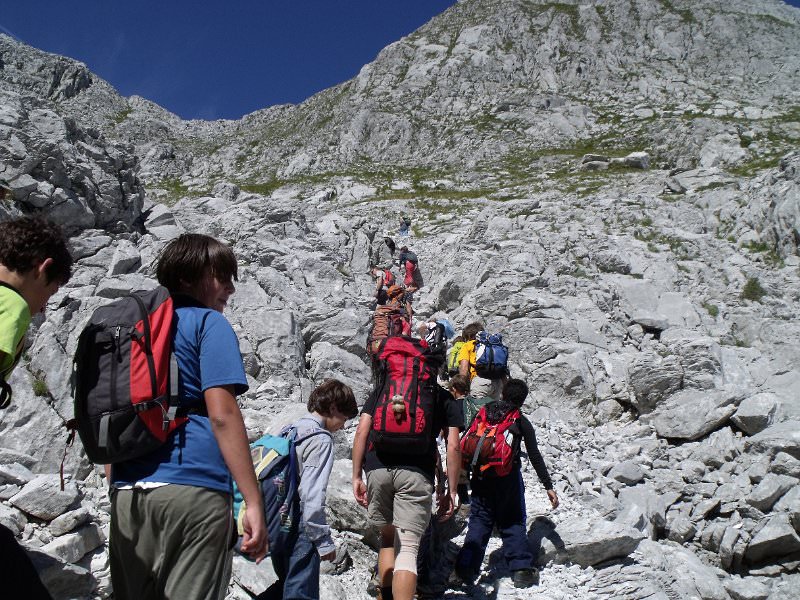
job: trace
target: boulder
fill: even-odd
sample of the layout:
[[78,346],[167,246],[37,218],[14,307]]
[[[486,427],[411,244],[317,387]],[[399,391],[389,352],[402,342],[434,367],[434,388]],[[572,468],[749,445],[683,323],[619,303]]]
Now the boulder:
[[745,554],[745,559],[751,563],[758,563],[767,559],[789,555],[800,551],[800,537],[791,522],[789,515],[784,512],[770,517],[767,523],[759,530],[755,534],[748,545]]
[[237,584],[249,592],[252,596],[256,596],[264,591],[273,583],[278,579],[273,569],[271,560],[264,560],[258,565],[235,553],[233,560],[232,578]]
[[735,393],[724,390],[706,390],[687,389],[677,392],[661,405],[649,416],[658,436],[669,439],[697,440],[725,423],[736,410],[737,397]]
[[756,487],[752,491],[747,499],[747,503],[763,512],[769,512],[773,506],[785,493],[798,484],[798,480],[792,477],[768,473]]
[[16,463],[31,469],[37,464],[38,460],[31,455],[8,448],[0,448],[0,464],[4,465]]
[[86,508],[82,507],[66,513],[57,517],[49,524],[48,528],[54,536],[60,536],[89,521],[91,516]]
[[644,474],[640,467],[633,461],[625,461],[616,465],[615,465],[607,475],[608,477],[627,485],[635,485],[644,479]]
[[43,551],[56,556],[65,562],[71,563],[75,563],[79,561],[89,552],[103,545],[105,541],[105,537],[100,527],[96,524],[92,523],[74,532],[56,538],[51,542],[41,548]]
[[366,533],[368,525],[366,509],[357,503],[354,498],[351,485],[352,469],[352,462],[348,459],[337,459],[334,464],[329,481],[326,509],[328,521],[331,527],[341,531],[352,531],[361,535]]
[[44,520],[49,521],[64,513],[80,501],[81,495],[74,483],[67,483],[64,491],[60,491],[60,478],[56,475],[41,475],[26,485],[15,495],[10,500],[11,504],[28,514]]
[[723,585],[733,600],[766,600],[770,594],[770,588],[763,583],[752,577],[741,577],[735,576],[724,580]]
[[598,520],[590,523],[584,518],[574,517],[565,521],[549,534],[544,534],[541,540],[541,550],[538,561],[543,565],[552,561],[561,562],[572,562],[587,567],[615,558],[625,557],[635,550],[640,541],[646,537],[643,533],[631,527],[603,520]]
[[778,405],[777,399],[774,394],[768,393],[761,393],[745,399],[739,406],[735,414],[731,417],[731,421],[740,429],[749,435],[755,434],[765,429],[771,425]]
[[769,470],[777,474],[788,475],[798,479],[800,479],[800,460],[789,454],[784,452],[778,452],[769,466]]
[[787,453],[796,459],[800,459],[800,420],[790,420],[774,424],[749,438],[745,442],[745,451],[755,454],[766,454],[772,457],[781,452]]
[[33,473],[26,467],[17,463],[13,463],[11,464],[0,464],[0,484],[9,484],[22,485],[26,484],[36,477],[34,473]]
[[669,525],[667,536],[669,540],[681,543],[687,542],[693,538],[696,532],[696,528],[693,522],[688,517],[681,515],[674,519]]
[[31,550],[28,554],[35,567],[42,582],[55,600],[80,599],[91,597],[95,585],[95,581],[89,570],[77,565],[65,562],[53,555],[37,550]]
[[3,503],[0,503],[0,524],[12,531],[15,536],[20,534],[24,530],[25,526],[28,522],[24,514],[16,508],[10,507]]
[[643,354],[633,362],[628,371],[628,379],[634,394],[633,403],[640,414],[646,414],[651,412],[662,402],[671,395],[681,389],[683,381],[683,373],[679,357],[672,355],[663,358],[655,354]]

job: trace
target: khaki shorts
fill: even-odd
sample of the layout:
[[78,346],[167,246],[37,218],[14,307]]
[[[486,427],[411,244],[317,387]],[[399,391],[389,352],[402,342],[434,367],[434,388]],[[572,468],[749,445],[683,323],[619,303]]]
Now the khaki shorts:
[[497,379],[491,380],[477,376],[472,379],[470,387],[470,395],[475,398],[479,398],[490,397],[498,402],[501,398],[501,394],[503,385],[503,379]]
[[400,529],[408,530],[422,536],[431,518],[433,485],[426,476],[416,471],[400,468],[381,468],[367,472],[368,516],[371,525],[379,529],[390,524]]

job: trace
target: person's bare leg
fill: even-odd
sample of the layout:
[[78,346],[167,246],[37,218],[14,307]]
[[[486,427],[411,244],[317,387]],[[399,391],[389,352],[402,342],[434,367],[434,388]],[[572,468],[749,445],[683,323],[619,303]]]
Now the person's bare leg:
[[380,584],[380,588],[393,587],[393,578],[395,559],[395,527],[390,525],[383,528],[380,533],[380,538],[381,546],[378,553],[378,571]]
[[394,600],[413,600],[415,595],[417,579],[417,575],[409,571],[401,570],[394,572],[392,587]]

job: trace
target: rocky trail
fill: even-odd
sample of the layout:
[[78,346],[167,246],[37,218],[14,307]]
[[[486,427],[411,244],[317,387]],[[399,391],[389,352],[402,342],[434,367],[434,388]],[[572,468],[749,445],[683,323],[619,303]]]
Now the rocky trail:
[[[477,587],[446,590],[445,598],[789,600],[800,597],[800,117],[800,12],[778,1],[598,0],[557,3],[534,0],[465,0],[384,50],[353,79],[296,105],[266,108],[236,121],[184,121],[143,98],[124,98],[81,63],[33,49],[0,33],[0,219],[33,212],[53,218],[68,230],[77,263],[73,277],[35,321],[24,358],[11,379],[15,403],[0,415],[0,519],[35,556],[42,577],[58,599],[112,598],[106,550],[109,502],[103,475],[75,446],[67,454],[65,492],[57,481],[72,404],[68,377],[78,334],[94,308],[133,289],[152,287],[152,262],[164,244],[183,231],[205,232],[232,244],[241,274],[226,313],[238,337],[251,390],[240,399],[250,437],[274,431],[300,414],[312,386],[330,376],[350,384],[362,402],[371,378],[364,348],[371,312],[370,264],[376,245],[404,212],[413,219],[410,247],[419,254],[426,285],[414,300],[418,317],[448,317],[458,330],[474,319],[501,333],[511,349],[510,369],[532,389],[525,407],[563,504],[553,512],[532,469],[524,470],[530,541],[540,550],[541,584],[530,590],[514,590],[494,537]],[[355,566],[342,574],[323,574],[323,598],[364,598],[375,554],[365,540],[366,520],[350,489],[353,425],[338,434],[328,513],[337,540],[348,545]],[[248,600],[271,582],[271,571],[236,559],[229,598]],[[450,557],[464,536],[455,531],[439,556]]]

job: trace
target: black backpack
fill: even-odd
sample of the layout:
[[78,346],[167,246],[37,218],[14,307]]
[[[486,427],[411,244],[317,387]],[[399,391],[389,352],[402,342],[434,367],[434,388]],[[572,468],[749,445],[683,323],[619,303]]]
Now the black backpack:
[[72,377],[75,419],[67,425],[77,430],[89,459],[98,465],[124,461],[148,454],[163,444],[172,431],[187,421],[187,409],[178,410],[178,367],[172,350],[174,306],[167,288],[158,287],[149,291],[136,291],[96,309],[80,335],[74,360]]

